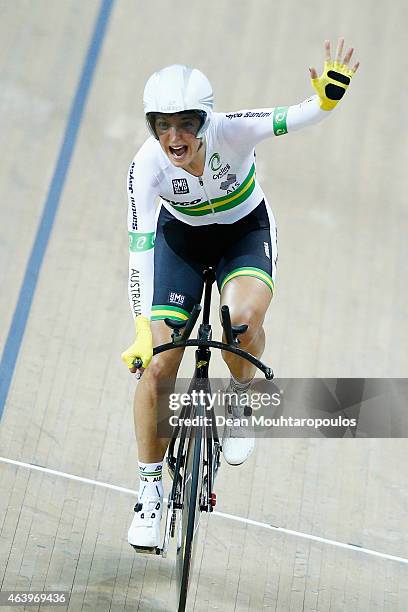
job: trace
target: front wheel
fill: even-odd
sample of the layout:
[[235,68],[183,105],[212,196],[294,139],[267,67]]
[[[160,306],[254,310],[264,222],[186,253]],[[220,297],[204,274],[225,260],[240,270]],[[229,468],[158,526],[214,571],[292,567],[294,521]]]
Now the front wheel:
[[188,442],[184,475],[183,507],[182,509],[178,535],[176,564],[177,568],[178,595],[179,597],[178,612],[184,612],[186,604],[188,588],[192,572],[195,548],[195,538],[197,534],[199,523],[199,497],[198,493],[202,472],[202,463],[201,459],[202,445],[202,427],[199,426],[191,430],[191,436]]

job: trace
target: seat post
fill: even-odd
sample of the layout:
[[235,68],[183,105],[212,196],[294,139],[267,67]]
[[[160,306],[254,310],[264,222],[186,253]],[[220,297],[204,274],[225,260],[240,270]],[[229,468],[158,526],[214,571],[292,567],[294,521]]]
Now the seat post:
[[203,322],[205,325],[209,324],[210,314],[210,308],[212,289],[212,285],[215,279],[215,270],[211,267],[207,267],[209,268],[205,268],[204,273],[205,286],[204,291],[204,299],[203,318]]

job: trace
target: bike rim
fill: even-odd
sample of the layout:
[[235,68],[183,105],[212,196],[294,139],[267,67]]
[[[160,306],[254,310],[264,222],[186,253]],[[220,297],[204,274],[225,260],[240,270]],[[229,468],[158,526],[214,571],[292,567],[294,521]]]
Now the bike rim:
[[181,542],[178,542],[177,555],[177,571],[179,599],[179,612],[183,612],[185,610],[188,588],[192,574],[195,549],[195,545],[199,521],[199,490],[201,467],[202,434],[201,429],[197,429],[194,436],[189,441],[189,447],[187,451],[185,478],[186,479],[183,497],[183,503],[184,507],[181,516]]

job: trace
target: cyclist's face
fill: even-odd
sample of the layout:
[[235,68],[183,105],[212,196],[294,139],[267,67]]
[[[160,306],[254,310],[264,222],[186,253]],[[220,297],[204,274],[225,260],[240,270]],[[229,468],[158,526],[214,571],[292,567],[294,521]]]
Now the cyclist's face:
[[201,140],[195,137],[200,126],[200,120],[195,114],[184,113],[182,114],[161,114],[156,118],[155,129],[161,145],[171,162],[176,166],[183,167],[192,163],[196,155],[201,144]]

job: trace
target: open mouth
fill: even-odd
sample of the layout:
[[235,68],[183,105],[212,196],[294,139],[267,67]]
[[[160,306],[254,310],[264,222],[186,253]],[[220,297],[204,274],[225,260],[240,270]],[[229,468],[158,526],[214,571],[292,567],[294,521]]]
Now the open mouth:
[[175,159],[180,160],[184,157],[187,152],[188,147],[186,145],[182,145],[182,146],[175,147],[169,146],[169,150],[171,154]]

